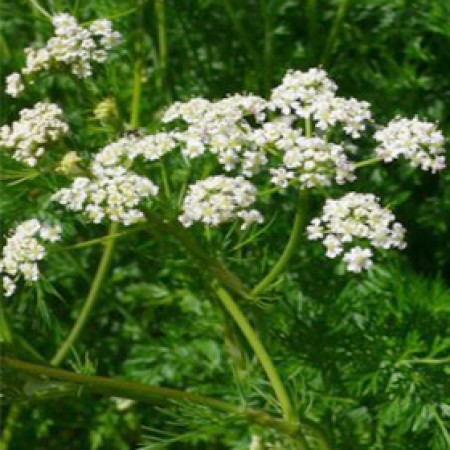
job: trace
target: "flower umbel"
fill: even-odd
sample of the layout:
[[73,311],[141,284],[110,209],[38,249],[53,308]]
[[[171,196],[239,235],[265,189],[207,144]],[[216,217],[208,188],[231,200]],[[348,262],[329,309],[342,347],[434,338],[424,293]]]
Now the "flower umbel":
[[225,222],[240,218],[244,221],[241,229],[244,229],[254,222],[261,223],[263,219],[262,215],[256,210],[250,210],[246,209],[255,201],[256,188],[248,181],[241,177],[232,178],[218,175],[197,182],[189,187],[188,191],[183,204],[183,213],[179,218],[180,222],[187,227],[191,226],[196,221],[200,221],[208,225],[215,226]]
[[402,156],[409,160],[413,167],[419,167],[423,170],[429,170],[434,173],[445,168],[445,157],[444,138],[442,134],[433,123],[421,121],[416,117],[412,119],[400,118],[398,117],[393,120],[384,128],[376,132],[374,136],[380,145],[374,150],[384,162],[390,162]]
[[59,140],[64,134],[68,133],[69,129],[68,125],[62,119],[62,111],[59,106],[51,103],[39,102],[33,108],[20,110],[20,119],[14,122],[10,125],[5,125],[0,128],[0,148],[14,151],[13,158],[30,166],[35,166],[40,158],[45,154],[45,144]]
[[394,222],[395,217],[388,209],[380,206],[378,198],[372,194],[363,194],[352,192],[339,199],[327,199],[321,217],[313,219],[311,223],[307,228],[308,239],[313,240],[322,239],[327,250],[326,255],[332,259],[344,252],[344,260],[347,264],[347,270],[354,272],[359,272],[363,269],[369,268],[372,263],[372,251],[368,248],[364,248],[360,245],[386,249],[393,248],[403,249],[406,245],[404,241],[405,230],[400,223]]
[[2,258],[0,262],[0,271],[3,275],[3,288],[5,296],[10,296],[15,292],[18,279],[22,276],[24,280],[34,282],[38,280],[39,274],[38,261],[42,260],[46,254],[45,248],[41,243],[45,241],[53,243],[61,239],[61,227],[58,225],[52,226],[42,223],[36,219],[32,219],[21,223],[16,227],[11,236],[7,238],[6,244],[2,251]]
[[[26,64],[20,72],[28,78],[32,75],[41,71],[56,70],[68,68],[72,74],[80,78],[85,78],[92,75],[92,63],[104,63],[108,57],[108,52],[120,42],[121,34],[113,30],[111,22],[105,18],[94,21],[89,27],[83,27],[79,25],[74,17],[65,13],[52,16],[52,22],[54,29],[54,36],[49,39],[43,48],[37,48],[29,47],[25,49]],[[7,84],[6,93],[14,97],[18,96],[24,87],[20,74],[14,73],[7,77]]]

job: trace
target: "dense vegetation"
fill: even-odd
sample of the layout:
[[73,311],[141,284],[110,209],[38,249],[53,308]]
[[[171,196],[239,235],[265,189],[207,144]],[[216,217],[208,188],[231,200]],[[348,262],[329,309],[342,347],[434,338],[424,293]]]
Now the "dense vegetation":
[[[266,223],[240,235],[229,223],[218,230],[193,226],[186,235],[162,216],[163,206],[156,205],[157,217],[130,233],[122,226],[118,239],[102,239],[108,232],[108,223],[94,225],[50,202],[50,194],[65,183],[61,174],[36,172],[1,153],[0,225],[4,236],[20,222],[34,217],[62,221],[64,238],[47,257],[41,280],[1,300],[0,331],[2,354],[11,361],[31,361],[33,368],[1,366],[3,450],[70,450],[185,449],[248,449],[269,448],[296,448],[284,426],[280,405],[253,350],[225,307],[230,292],[270,354],[312,449],[444,450],[450,448],[450,289],[450,170],[429,174],[399,162],[362,167],[351,190],[376,193],[407,229],[405,251],[388,250],[367,272],[347,273],[341,263],[326,258],[320,245],[301,237],[287,267],[262,294],[250,300],[222,270],[222,263],[251,288],[275,265],[288,240],[296,207],[296,190],[278,191],[262,201]],[[147,134],[158,129],[163,111],[174,101],[200,96],[213,100],[238,92],[250,92],[267,98],[289,69],[325,68],[343,95],[371,102],[374,121],[369,132],[399,115],[437,122],[446,137],[450,136],[450,87],[448,50],[450,42],[450,3],[446,0],[247,0],[164,0],[45,1],[5,0],[1,5],[1,80],[24,65],[23,49],[33,43],[43,46],[53,29],[44,12],[69,12],[81,23],[109,17],[124,40],[90,78],[81,80],[66,74],[40,75],[18,100],[1,92],[1,124],[16,121],[19,111],[47,98],[61,106],[72,131],[59,150],[78,150],[85,160],[119,136],[141,128]],[[219,408],[193,399],[137,394],[117,386],[97,388],[81,376],[97,375],[186,391],[224,402]],[[83,308],[105,249],[112,255],[83,332],[67,355],[55,364],[54,359]],[[153,178],[163,187],[168,172],[171,187],[203,177],[200,164],[187,168],[171,162]],[[304,211],[307,221],[320,214],[325,196],[342,196],[347,188],[335,187],[311,193]],[[99,120],[94,111],[104,99],[115,99],[114,119]],[[358,141],[359,152],[366,158],[374,142],[367,136]],[[242,415],[222,405],[232,405],[258,413]],[[179,198],[174,194],[163,199],[175,210]],[[66,372],[45,372],[50,361]],[[225,291],[210,281],[217,280],[232,287]],[[267,447],[257,447],[256,435]]]

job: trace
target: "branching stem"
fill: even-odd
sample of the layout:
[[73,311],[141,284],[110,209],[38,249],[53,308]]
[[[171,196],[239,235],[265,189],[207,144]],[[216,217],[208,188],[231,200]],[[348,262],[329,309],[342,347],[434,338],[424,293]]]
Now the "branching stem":
[[178,401],[185,401],[210,407],[216,410],[242,417],[263,426],[269,426],[288,435],[295,435],[298,429],[298,423],[279,419],[259,410],[241,408],[223,401],[197,394],[165,387],[155,386],[108,377],[85,375],[57,368],[40,365],[7,357],[0,357],[0,366],[38,376],[43,376],[80,385],[92,391],[140,401],[149,401],[156,397]]
[[251,291],[251,296],[255,297],[261,294],[269,288],[270,286],[277,278],[285,268],[289,262],[297,246],[297,244],[300,238],[302,228],[304,223],[305,213],[305,207],[306,199],[304,195],[301,195],[297,204],[297,210],[295,215],[294,222],[288,241],[284,249],[282,254],[276,263],[270,271]]

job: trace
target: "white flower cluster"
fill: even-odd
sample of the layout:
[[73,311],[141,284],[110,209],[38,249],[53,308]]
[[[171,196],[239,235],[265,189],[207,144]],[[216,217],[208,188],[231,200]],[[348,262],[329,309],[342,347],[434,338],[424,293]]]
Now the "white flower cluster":
[[61,239],[61,226],[50,226],[42,223],[36,219],[32,219],[21,223],[16,227],[12,236],[8,237],[5,245],[2,251],[2,258],[0,261],[0,272],[3,273],[3,285],[4,295],[8,297],[14,293],[18,279],[21,275],[27,281],[37,281],[39,277],[38,261],[42,260],[46,256],[45,248],[42,244],[42,241],[55,242]]
[[99,223],[106,217],[115,222],[119,222],[127,226],[143,219],[145,215],[136,207],[143,198],[156,195],[159,188],[148,179],[129,171],[123,166],[104,167],[98,164],[92,164],[93,178],[81,177],[75,178],[70,188],[62,188],[53,195],[52,199],[60,203],[70,210],[75,211],[82,211],[93,223]]
[[301,136],[300,132],[293,132],[288,140],[284,137],[275,143],[276,148],[284,151],[282,167],[270,170],[272,177],[271,181],[275,184],[283,188],[287,187],[289,180],[297,177],[303,188],[311,188],[321,186],[330,186],[333,179],[339,184],[354,180],[354,165],[347,159],[342,146],[335,144],[329,143],[318,137],[309,138]]
[[323,69],[313,68],[306,72],[296,71],[288,71],[282,81],[281,85],[272,90],[270,104],[273,109],[279,109],[284,114],[289,114],[294,113],[301,117],[309,117],[313,109],[312,106],[318,97],[333,95],[337,89],[337,85],[328,78],[327,74]]
[[364,101],[359,101],[353,98],[348,99],[334,96],[323,96],[314,101],[313,108],[313,118],[318,128],[324,131],[339,124],[342,124],[344,132],[354,138],[358,138],[365,129],[365,124],[371,119],[370,104]]
[[248,210],[248,207],[255,202],[256,189],[250,182],[239,176],[235,178],[218,175],[197,182],[189,187],[188,192],[184,200],[183,207],[183,214],[179,216],[179,220],[185,227],[189,227],[196,221],[200,221],[208,225],[216,225],[239,218],[243,220],[242,229],[246,228],[255,222],[262,223],[263,219],[262,215],[256,209]]
[[13,158],[30,166],[35,166],[40,158],[45,152],[44,144],[58,140],[69,131],[69,127],[62,119],[62,111],[60,107],[51,103],[39,102],[33,108],[20,110],[20,120],[14,122],[10,125],[5,125],[0,128],[0,148],[4,148],[10,150],[14,150]]
[[348,99],[335,96],[337,88],[336,84],[328,78],[327,74],[323,69],[312,68],[306,72],[296,71],[289,71],[285,76],[281,85],[273,89],[269,105],[270,109],[279,110],[285,115],[294,114],[303,118],[311,118],[315,121],[318,128],[324,131],[331,127],[341,124],[345,133],[357,139],[365,128],[365,124],[371,117],[369,103],[352,98]]
[[139,136],[126,136],[108,145],[98,152],[95,157],[95,163],[105,167],[114,166],[132,161],[139,156],[142,156],[145,161],[153,161],[159,159],[165,154],[173,150],[179,144],[171,133],[161,132],[153,135]]
[[[347,270],[354,272],[359,272],[370,267],[372,263],[372,252],[370,248],[364,248],[358,245],[361,240],[368,241],[369,245],[378,248],[397,248],[402,249],[406,246],[404,239],[405,230],[400,223],[394,222],[395,218],[391,211],[380,206],[378,198],[374,195],[352,192],[339,199],[328,199],[325,204],[321,218],[314,218],[307,228],[308,240],[323,240],[327,257],[334,258],[344,252],[344,260],[347,264]],[[346,250],[344,246],[351,243],[355,244],[352,249]]]
[[444,138],[442,134],[433,123],[421,121],[416,117],[412,119],[400,118],[398,117],[393,120],[384,128],[376,132],[374,137],[380,144],[375,150],[376,154],[386,162],[390,162],[402,156],[409,160],[413,167],[420,167],[424,170],[429,170],[434,173],[445,168],[445,157]]
[[[45,70],[56,69],[62,66],[68,66],[72,74],[80,78],[85,78],[92,75],[92,62],[102,63],[106,61],[109,51],[120,42],[121,36],[117,31],[113,31],[111,22],[106,19],[95,20],[86,29],[79,25],[74,17],[65,13],[52,16],[52,23],[54,27],[54,36],[49,39],[43,48],[35,48],[29,47],[25,49],[26,59],[26,65],[21,71],[22,75],[30,75]],[[24,88],[20,73],[15,73],[8,76],[6,92],[16,98]]]
[[265,151],[261,148],[257,148],[252,139],[253,129],[248,119],[251,118],[259,124],[265,119],[266,100],[252,95],[234,95],[218,101],[213,102],[200,98],[196,98],[184,103],[176,102],[167,110],[163,118],[163,122],[170,122],[177,119],[182,119],[187,125],[186,130],[180,131],[175,134],[176,138],[180,141],[183,155],[188,158],[194,158],[208,151],[216,155],[219,162],[226,171],[231,171],[240,165],[243,175],[250,176],[258,172],[267,161]]

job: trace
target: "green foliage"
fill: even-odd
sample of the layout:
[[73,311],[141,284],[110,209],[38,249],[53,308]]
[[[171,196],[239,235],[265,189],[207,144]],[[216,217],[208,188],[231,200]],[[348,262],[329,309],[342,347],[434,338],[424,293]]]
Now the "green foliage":
[[[448,57],[450,3],[446,0],[366,0],[362,1],[226,0],[164,1],[166,23],[162,25],[153,1],[49,1],[41,3],[47,10],[72,12],[81,22],[109,16],[126,39],[113,57],[91,80],[81,81],[69,76],[40,77],[25,96],[17,101],[0,93],[2,124],[16,119],[19,110],[47,97],[63,106],[72,130],[78,130],[50,151],[50,163],[56,163],[68,149],[80,151],[85,159],[115,136],[112,125],[94,120],[94,109],[104,98],[115,98],[123,128],[130,128],[130,105],[134,61],[143,58],[141,122],[147,131],[154,130],[163,109],[171,101],[201,95],[214,99],[240,90],[266,95],[289,67],[303,69],[322,63],[346,94],[370,101],[380,122],[398,115],[426,117],[437,122],[450,136]],[[312,243],[301,242],[287,270],[257,303],[239,303],[275,361],[293,402],[296,415],[307,423],[320,424],[336,450],[445,450],[450,448],[450,292],[447,279],[450,275],[450,173],[434,176],[413,173],[399,163],[387,168],[364,168],[354,189],[382,196],[408,230],[408,248],[403,258],[378,265],[366,275],[350,278]],[[247,343],[210,290],[207,269],[189,256],[177,240],[156,229],[150,233],[138,227],[117,240],[109,274],[103,282],[94,314],[64,366],[78,373],[116,376],[144,383],[183,389],[279,415],[279,408],[264,374]],[[185,402],[124,403],[123,399],[102,396],[61,381],[33,377],[2,368],[2,427],[12,399],[24,404],[13,433],[10,450],[69,450],[247,449],[253,433],[270,442],[281,441],[284,448],[295,448],[288,436],[236,416]],[[46,260],[46,269],[38,285],[20,290],[13,300],[1,298],[0,339],[3,354],[41,363],[51,359],[79,315],[101,255],[103,243],[75,248],[56,245]],[[254,230],[239,234],[233,226],[221,233],[194,228],[193,233],[204,251],[222,261],[251,287],[275,264],[287,241],[295,205],[293,191],[263,200],[267,221],[262,236]],[[27,168],[1,154],[0,228],[3,234],[26,218],[63,219],[62,210],[50,205],[50,194],[65,182],[63,177]],[[23,61],[22,49],[34,42],[44,43],[52,27],[26,0],[5,0],[0,7],[1,78],[19,68]],[[62,219],[64,240],[72,246],[105,236],[105,229],[78,216],[70,222]],[[193,164],[170,171],[170,182],[177,186],[215,169]],[[318,193],[310,198],[308,216],[313,216],[324,200]],[[168,59],[164,61],[161,45],[160,26],[166,26]],[[361,142],[362,154],[371,142]]]

